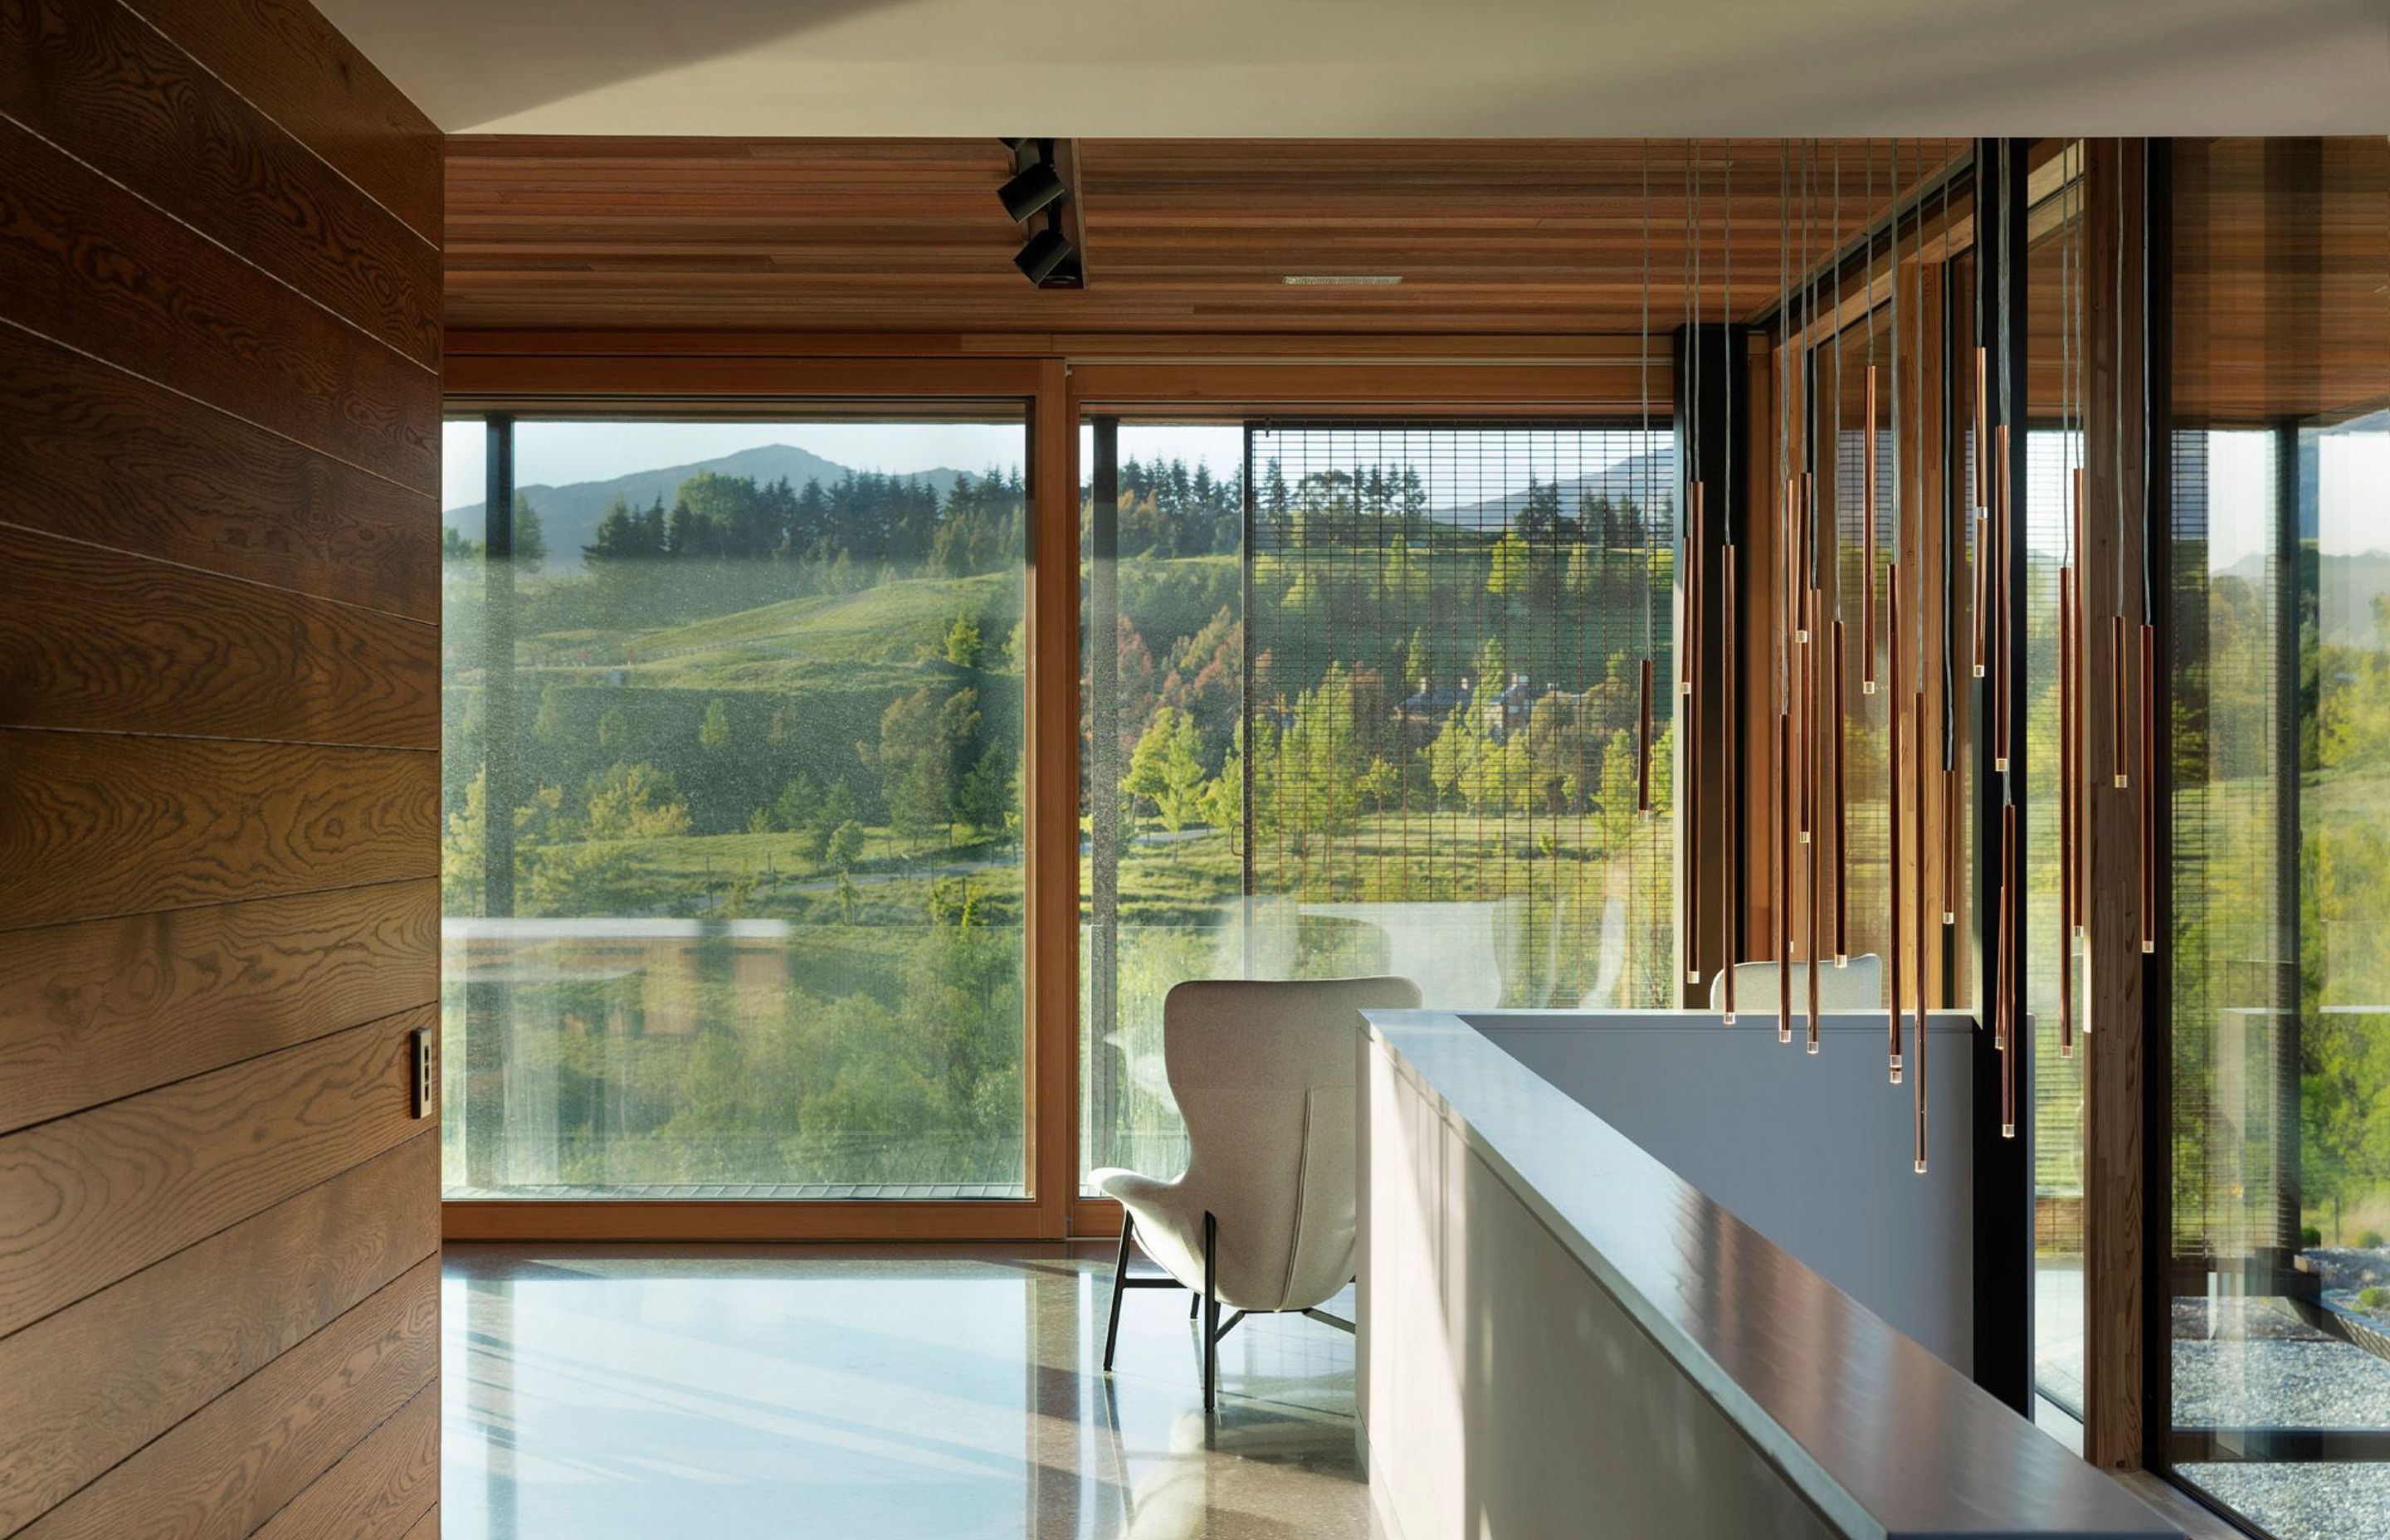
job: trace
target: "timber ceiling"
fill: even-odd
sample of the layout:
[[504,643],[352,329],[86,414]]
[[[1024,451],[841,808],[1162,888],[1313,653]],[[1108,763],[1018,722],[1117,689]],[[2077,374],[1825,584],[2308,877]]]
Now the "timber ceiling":
[[[1089,280],[1085,291],[1033,290],[1009,263],[1021,236],[995,199],[1009,160],[996,139],[767,139],[464,135],[447,141],[445,292],[451,328],[1035,332],[1635,333],[1643,310],[1648,173],[1651,325],[1656,331],[1682,320],[1689,292],[1706,319],[1764,309],[1785,259],[1780,217],[1807,209],[1811,227],[1790,232],[1793,266],[1805,249],[1820,256],[1890,203],[1895,148],[1890,141],[1818,141],[1813,164],[1785,173],[1780,142],[1562,140],[1078,140]],[[1911,187],[1965,148],[1958,140],[1903,140],[1896,145],[1900,186]],[[1285,278],[1391,275],[1399,285],[1287,284]],[[1688,177],[1700,180],[1698,281]]]

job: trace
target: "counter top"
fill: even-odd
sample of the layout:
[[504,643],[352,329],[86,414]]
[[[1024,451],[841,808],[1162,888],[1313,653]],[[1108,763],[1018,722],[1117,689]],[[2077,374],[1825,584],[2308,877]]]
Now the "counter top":
[[[1904,1540],[1962,1536],[2019,1535],[2181,1540],[2182,1531],[1673,1173],[1665,1165],[1491,1042],[1469,1021],[1506,1012],[1366,1011],[1371,1039],[1529,1210],[1830,1521],[1852,1535]],[[1853,1014],[1827,1025],[1881,1030],[1881,1016]]]

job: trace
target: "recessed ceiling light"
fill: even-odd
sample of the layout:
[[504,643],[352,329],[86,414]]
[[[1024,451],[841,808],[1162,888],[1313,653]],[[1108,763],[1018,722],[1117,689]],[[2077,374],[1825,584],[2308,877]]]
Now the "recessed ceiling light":
[[1289,286],[1390,287],[1399,285],[1404,281],[1402,275],[1300,275],[1291,274],[1282,276],[1282,283]]

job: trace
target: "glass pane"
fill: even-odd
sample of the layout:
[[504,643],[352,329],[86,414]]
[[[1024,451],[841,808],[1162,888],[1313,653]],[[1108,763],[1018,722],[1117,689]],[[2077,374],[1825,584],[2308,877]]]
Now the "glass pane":
[[2173,572],[2175,731],[2172,992],[2174,1439],[2179,1473],[2283,1540],[2379,1534],[2390,1524],[2390,148],[2380,140],[2192,140],[2177,144]]
[[[1661,1006],[1674,1001],[1674,838],[1668,790],[1675,470],[1671,435],[1631,429],[1254,429],[1120,426],[1117,499],[1087,512],[1087,819],[1085,1162],[1169,1174],[1184,1162],[1184,1140],[1162,1074],[1161,999],[1184,978],[1316,978],[1398,969],[1445,1006]],[[1639,662],[1655,664],[1654,816],[1636,815]]]
[[451,1197],[1019,1197],[1023,1189],[1022,812],[1025,435],[1020,424],[644,421],[517,423],[512,559],[485,560],[478,487],[453,493],[445,613],[444,1012],[449,1084],[446,1182]]

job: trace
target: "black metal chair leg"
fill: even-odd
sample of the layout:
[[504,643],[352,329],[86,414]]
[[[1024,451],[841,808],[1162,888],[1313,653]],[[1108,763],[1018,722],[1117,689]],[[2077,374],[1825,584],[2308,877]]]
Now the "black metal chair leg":
[[1208,1417],[1215,1409],[1218,1344],[1218,1303],[1216,1288],[1216,1223],[1213,1213],[1206,1210],[1203,1218],[1203,1253],[1202,1406]]
[[1133,1219],[1124,1210],[1120,1243],[1116,1260],[1102,1365],[1107,1373],[1112,1368],[1133,1235]]
[[1202,1302],[1200,1294],[1190,1293],[1189,1316],[1190,1321],[1195,1320],[1200,1313]]

